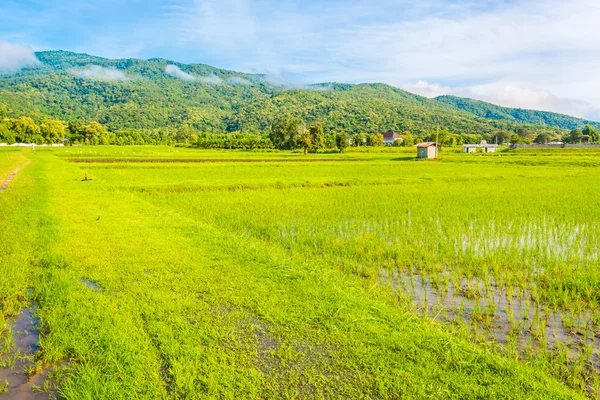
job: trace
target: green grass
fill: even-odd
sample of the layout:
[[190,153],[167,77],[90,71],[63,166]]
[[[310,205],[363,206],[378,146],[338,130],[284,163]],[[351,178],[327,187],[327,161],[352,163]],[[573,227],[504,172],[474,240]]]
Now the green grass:
[[[466,278],[514,288],[563,313],[597,313],[599,288],[597,251],[600,169],[577,165],[577,157],[546,157],[551,165],[530,164],[533,154],[479,156],[447,151],[442,162],[417,162],[409,150],[310,155],[306,157],[360,159],[355,162],[276,162],[287,157],[303,159],[301,154],[280,152],[207,151],[145,147],[85,147],[22,152],[31,162],[0,196],[0,274],[0,313],[3,321],[29,302],[35,303],[42,333],[40,359],[46,366],[70,360],[60,391],[65,398],[472,398],[582,398],[594,390],[595,374],[577,370],[579,365],[534,347],[510,352],[510,343],[498,347],[463,323],[443,323],[418,311],[408,291],[398,294],[378,281],[381,269],[407,271],[434,281],[459,283]],[[116,158],[115,150],[124,158],[272,158],[269,163],[70,163],[68,157]],[[593,165],[600,153],[585,154]],[[82,182],[86,170],[93,181]]]
[[6,148],[4,149],[0,149],[0,186],[4,183],[5,179],[18,167],[25,163],[25,159],[22,154],[22,150],[19,148]]

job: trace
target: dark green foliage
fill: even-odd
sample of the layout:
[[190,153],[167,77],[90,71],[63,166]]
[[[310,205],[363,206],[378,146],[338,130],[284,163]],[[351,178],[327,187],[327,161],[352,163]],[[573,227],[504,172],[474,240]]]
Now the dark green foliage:
[[344,149],[348,147],[349,143],[348,142],[348,136],[345,132],[341,132],[336,135],[336,145],[339,151],[343,152]]
[[565,136],[565,141],[568,143],[579,143],[583,141],[583,137],[584,137],[583,133],[581,129],[573,129],[569,134]]
[[582,131],[582,134],[587,137],[589,142],[592,143],[600,143],[600,132],[589,124],[588,123]]
[[[267,134],[274,122],[283,115],[291,115],[311,125],[321,122],[324,134],[343,131],[349,134],[374,134],[391,129],[424,137],[434,130],[438,121],[451,134],[470,134],[490,137],[500,131],[507,132],[506,137],[522,127],[519,122],[539,125],[527,125],[531,140],[543,132],[553,136],[585,125],[585,121],[557,114],[508,109],[466,99],[449,98],[429,99],[383,84],[322,84],[309,86],[301,90],[291,90],[267,83],[264,76],[233,72],[199,64],[185,65],[162,59],[139,60],[135,59],[112,60],[83,54],[57,51],[36,53],[43,66],[24,70],[16,74],[0,76],[0,115],[15,119],[24,116],[31,117],[38,125],[49,118],[80,123],[67,129],[72,136],[80,135],[79,128],[95,121],[105,126],[109,132],[132,129],[148,133],[157,129],[177,130],[180,136],[176,140],[191,143],[202,133],[244,132],[254,134]],[[84,78],[77,74],[90,65],[121,70],[128,79],[116,81]],[[178,79],[164,72],[170,63],[199,79],[193,80]],[[212,77],[212,82],[203,81],[198,77]],[[590,123],[595,130],[600,124]],[[483,112],[486,107],[494,112]],[[288,142],[287,147],[295,146]]]
[[311,150],[315,152],[319,150],[326,147],[325,141],[325,137],[322,125],[321,123],[317,123],[317,124],[309,128],[310,134],[311,146]]
[[[306,126],[302,120],[296,117],[286,116],[275,120],[271,126],[270,134],[269,136],[274,147],[278,149],[287,150],[294,149],[298,147],[305,147],[306,140],[303,136],[304,142],[300,137],[306,132]],[[310,141],[310,136],[308,136],[308,140]]]
[[539,134],[534,141],[535,143],[542,144],[546,144],[550,141],[550,137],[546,134],[542,133],[543,134]]
[[558,113],[503,107],[477,100],[452,96],[441,96],[435,99],[439,102],[446,104],[457,110],[466,111],[477,116],[494,120],[503,120],[527,124],[554,126],[565,129],[574,129],[582,126],[588,123],[596,128],[600,128],[600,122],[592,122]]

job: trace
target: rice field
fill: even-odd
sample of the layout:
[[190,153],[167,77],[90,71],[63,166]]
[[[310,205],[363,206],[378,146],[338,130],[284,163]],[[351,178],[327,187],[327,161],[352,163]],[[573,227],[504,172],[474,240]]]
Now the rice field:
[[[600,151],[521,151],[482,155],[445,150],[440,161],[416,161],[411,148],[312,155],[272,151],[208,151],[166,147],[98,147],[0,151],[0,182],[22,166],[0,198],[0,329],[0,393],[26,390],[14,377],[2,384],[3,376],[19,376],[39,398],[406,398],[596,398],[600,396],[600,197]],[[20,336],[15,327],[26,313],[33,328]],[[34,335],[35,347],[20,346]]]

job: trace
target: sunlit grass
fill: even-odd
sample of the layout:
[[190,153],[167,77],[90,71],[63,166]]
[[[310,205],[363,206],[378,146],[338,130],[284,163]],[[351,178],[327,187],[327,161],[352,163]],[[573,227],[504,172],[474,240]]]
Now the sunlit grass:
[[[111,157],[174,158],[303,158],[302,154],[279,152],[226,152],[154,147],[86,147],[25,152],[32,162],[14,181],[11,190],[0,194],[0,257],[2,272],[11,279],[0,282],[2,313],[5,320],[30,301],[35,304],[42,334],[40,359],[47,365],[69,361],[60,393],[67,398],[320,398],[343,397],[470,398],[474,397],[551,398],[579,397],[598,389],[597,374],[589,367],[598,349],[592,338],[598,333],[598,272],[599,169],[578,166],[574,157],[547,158],[552,168],[529,163],[534,156],[480,156],[448,151],[441,162],[415,162],[411,149],[306,156],[328,158],[358,158],[357,162],[173,163],[70,164],[68,157]],[[574,349],[552,336],[550,320],[554,314],[562,319],[561,327],[577,331],[590,344]],[[506,319],[507,332],[494,328],[498,316]],[[490,336],[501,331],[500,341]],[[82,181],[86,171],[91,180]]]

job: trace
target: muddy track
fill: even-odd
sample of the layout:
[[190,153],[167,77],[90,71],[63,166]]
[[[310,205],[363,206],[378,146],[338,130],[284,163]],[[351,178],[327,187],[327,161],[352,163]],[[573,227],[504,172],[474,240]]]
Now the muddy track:
[[9,174],[5,180],[1,183],[0,184],[0,192],[8,188],[9,185],[22,168],[29,164],[30,160],[27,160],[26,163],[18,167]]

